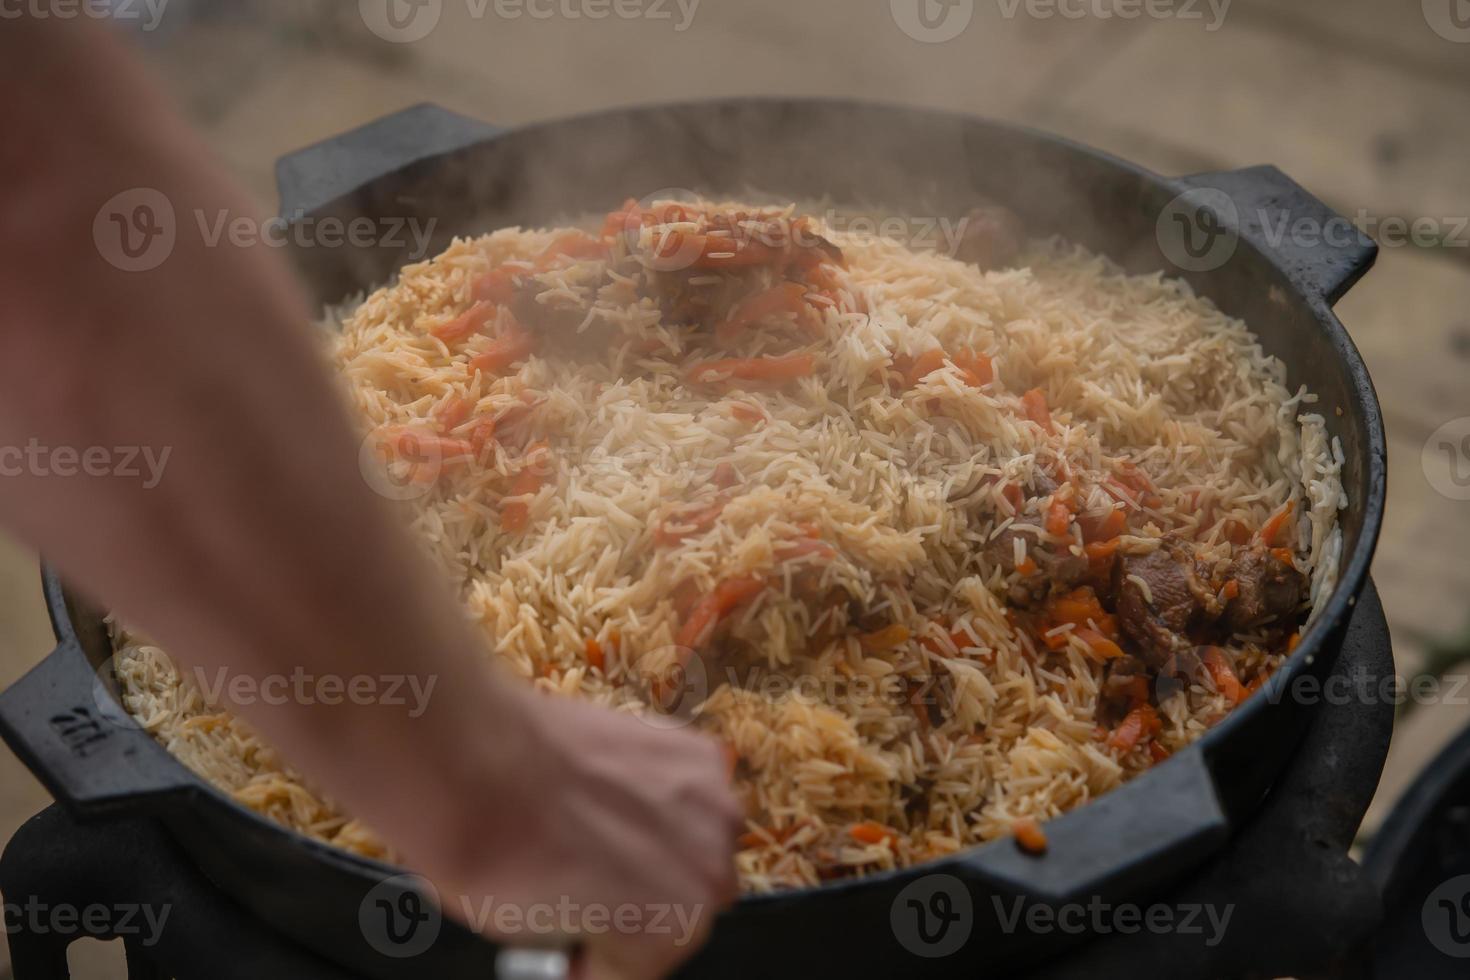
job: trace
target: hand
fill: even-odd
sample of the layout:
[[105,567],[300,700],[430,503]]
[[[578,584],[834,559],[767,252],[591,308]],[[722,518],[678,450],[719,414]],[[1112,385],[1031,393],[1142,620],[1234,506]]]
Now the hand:
[[[582,915],[583,968],[592,975],[642,978],[665,973],[695,949],[735,890],[731,858],[738,816],[715,744],[688,732],[662,732],[591,706],[539,695],[484,669],[484,645],[384,500],[372,493],[361,474],[356,436],[309,333],[310,314],[281,258],[268,248],[213,245],[187,231],[190,213],[247,216],[250,210],[124,48],[101,28],[26,17],[0,31],[0,80],[33,86],[36,96],[0,104],[5,131],[40,137],[0,143],[8,195],[0,213],[0,444],[74,447],[156,447],[169,450],[167,475],[152,486],[135,477],[56,479],[39,472],[0,481],[0,513],[9,529],[49,556],[67,577],[187,663],[242,674],[391,675],[412,669],[438,686],[421,716],[401,704],[349,700],[240,704],[240,714],[330,796],[454,894],[612,914],[622,905],[672,907],[672,933],[601,931]],[[178,239],[161,265],[135,274],[105,261],[93,233],[98,205],[128,187],[160,192],[178,215]]]
[[[664,976],[703,944],[716,914],[737,895],[732,849],[741,825],[740,810],[729,787],[724,757],[716,741],[692,732],[659,730],[633,717],[561,697],[526,693],[523,701],[532,757],[518,760],[513,772],[484,782],[482,805],[458,808],[470,825],[463,868],[440,880],[454,895],[495,896],[496,905],[517,905],[523,914],[536,905],[568,910],[555,924],[577,931],[582,950],[574,976],[644,978]],[[477,924],[512,946],[545,936],[498,934],[493,920]],[[639,913],[620,926],[612,914],[631,905]]]

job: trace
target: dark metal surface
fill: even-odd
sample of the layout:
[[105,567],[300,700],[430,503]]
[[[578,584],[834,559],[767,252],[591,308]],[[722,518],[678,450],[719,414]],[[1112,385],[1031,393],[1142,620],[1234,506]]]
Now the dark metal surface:
[[1386,911],[1384,927],[1375,939],[1373,954],[1373,977],[1382,980],[1411,976],[1419,980],[1446,980],[1470,975],[1470,729],[1466,729],[1438,754],[1399,801],[1369,845],[1365,855],[1365,869],[1381,891]]
[[[873,958],[865,945],[850,940],[814,950],[809,942],[788,946],[769,933],[743,950],[723,936],[682,974],[688,978],[810,976],[1006,976],[1014,980],[1128,980],[1179,976],[1181,963],[1202,980],[1282,976],[1355,977],[1354,940],[1371,934],[1380,913],[1377,892],[1346,852],[1377,784],[1392,727],[1393,703],[1356,700],[1329,706],[1318,715],[1265,806],[1200,874],[1179,889],[1140,900],[1140,906],[1229,908],[1228,927],[1218,936],[1209,930],[1101,936],[1029,935],[1036,957],[1054,955],[1066,942],[1086,944],[1038,970],[1007,974],[980,933],[952,956],[931,960]],[[139,906],[168,911],[159,942],[144,944],[152,935],[128,934],[137,965],[130,980],[169,976],[182,980],[345,980],[356,975],[282,936],[201,876],[166,825],[150,817],[129,817],[82,823],[55,806],[23,826],[0,858],[0,887],[10,904]],[[1361,678],[1372,686],[1394,671],[1386,626],[1372,585],[1368,585],[1333,676]],[[16,980],[61,980],[67,937],[21,929],[10,937]],[[489,977],[489,972],[428,973],[418,957],[395,961],[374,953],[367,976]],[[976,894],[972,926],[998,913]],[[1385,973],[1383,977],[1462,975]]]
[[[20,917],[28,900],[38,907],[105,907],[112,913],[94,938],[122,938],[127,946],[130,963],[129,980],[264,980],[350,980],[354,975],[287,941],[248,914],[192,867],[179,847],[157,820],[134,816],[83,824],[56,805],[21,826],[0,857],[0,889]],[[78,935],[30,929],[21,917],[9,935],[12,974],[18,980],[66,980],[66,948]],[[145,906],[164,927],[156,937],[142,912],[123,912]]]
[[343,188],[362,186],[412,162],[425,159],[488,139],[501,132],[501,128],[427,104],[367,124],[353,131],[294,152],[276,163],[276,181],[281,193],[280,212],[287,220],[315,211],[340,194]]
[[[1022,896],[1042,903],[1095,895],[1120,900],[1168,888],[1216,853],[1256,810],[1317,709],[1282,692],[1302,677],[1325,677],[1335,663],[1352,603],[1363,587],[1382,516],[1385,464],[1381,419],[1367,371],[1328,304],[1373,262],[1371,241],[1308,248],[1270,240],[1270,215],[1325,221],[1332,212],[1271,167],[1172,180],[1046,134],[951,114],[837,101],[755,100],[614,111],[502,133],[429,106],[403,112],[285,159],[280,166],[283,208],[311,207],[313,217],[433,220],[432,253],[456,235],[515,224],[536,225],[615,206],[624,198],[675,187],[738,195],[751,187],[785,196],[887,204],[897,213],[960,216],[979,196],[1000,199],[1019,210],[1035,233],[1063,233],[1139,272],[1171,268],[1157,222],[1179,196],[1213,188],[1232,202],[1237,248],[1219,267],[1186,274],[1195,289],[1252,325],[1265,349],[1287,363],[1290,386],[1307,385],[1345,453],[1344,559],[1340,582],[1318,622],[1263,692],[1226,718],[1198,744],[1129,784],[1047,824],[1050,849],[1041,859],[1020,855],[1007,841],[975,849],[928,866],[743,901],[721,921],[713,947],[733,963],[768,945],[822,951],[862,936],[869,963],[908,963],[892,939],[887,914],[897,891],[938,869],[955,876],[976,896]],[[37,671],[0,696],[0,732],[64,803],[84,814],[130,806],[160,814],[195,862],[256,914],[340,959],[364,952],[355,911],[362,894],[395,870],[306,840],[239,807],[209,788],[121,716],[78,739],[72,720],[78,707],[97,704],[96,676],[110,680],[100,614],[78,602],[48,573],[47,596],[62,647]],[[315,298],[331,303],[384,280],[413,255],[386,241],[366,248],[297,248],[292,257]],[[986,964],[1034,954],[1023,940],[996,932],[986,942]],[[485,953],[467,946],[435,968],[445,976]]]

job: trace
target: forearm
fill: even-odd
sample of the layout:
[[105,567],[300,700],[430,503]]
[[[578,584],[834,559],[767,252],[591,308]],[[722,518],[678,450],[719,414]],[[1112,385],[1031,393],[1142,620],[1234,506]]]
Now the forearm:
[[[502,714],[500,757],[517,757],[522,699],[495,683],[479,662],[477,645],[446,592],[361,475],[352,432],[307,331],[308,314],[292,283],[267,248],[207,247],[192,226],[193,212],[248,214],[144,78],[101,36],[23,23],[0,44],[0,77],[29,100],[0,107],[7,132],[45,132],[45,143],[5,140],[1,176],[12,197],[0,214],[0,285],[0,446],[146,448],[165,463],[153,486],[148,473],[65,477],[37,468],[0,481],[0,517],[80,584],[189,663],[256,674],[286,673],[298,667],[319,675],[421,674],[435,678],[429,711],[415,719],[407,706],[377,704],[241,705],[238,709],[347,805],[389,806],[371,788],[381,768],[395,770],[406,819],[420,814],[417,802],[460,778],[451,768],[467,732]],[[133,186],[159,189],[173,205],[178,234],[172,253],[154,270],[128,273],[109,265],[93,240],[93,220],[102,202]]]

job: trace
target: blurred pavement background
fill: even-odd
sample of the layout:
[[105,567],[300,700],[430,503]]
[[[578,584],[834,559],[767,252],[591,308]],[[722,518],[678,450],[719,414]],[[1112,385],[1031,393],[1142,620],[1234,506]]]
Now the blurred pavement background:
[[[1161,5],[1172,16],[1120,19],[1128,0],[973,0],[973,16],[950,41],[925,43],[912,37],[914,0],[554,0],[280,0],[168,0],[155,24],[136,3],[129,31],[205,138],[250,191],[262,214],[274,213],[273,161],[286,152],[423,100],[507,126],[619,104],[737,94],[833,95],[917,103],[1017,121],[1069,135],[1170,175],[1272,162],[1372,234],[1419,218],[1427,234],[1385,243],[1378,266],[1338,307],[1368,361],[1384,405],[1390,440],[1390,508],[1374,571],[1392,625],[1400,673],[1465,669],[1470,650],[1470,504],[1437,492],[1452,464],[1470,473],[1470,458],[1424,458],[1425,441],[1443,423],[1470,415],[1470,131],[1470,34],[1464,0],[1191,0]],[[51,648],[32,554],[0,539],[0,684],[8,684]],[[1470,720],[1465,700],[1420,706],[1402,719],[1370,826],[1442,743]],[[0,839],[47,801],[44,793],[8,753],[0,753]],[[408,20],[438,11],[432,30],[410,43],[381,38],[388,1]]]

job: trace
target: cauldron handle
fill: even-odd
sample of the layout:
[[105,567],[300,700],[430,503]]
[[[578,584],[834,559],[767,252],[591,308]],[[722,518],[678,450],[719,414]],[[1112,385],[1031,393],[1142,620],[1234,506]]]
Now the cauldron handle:
[[276,161],[276,180],[280,198],[280,215],[293,221],[387,174],[419,161],[493,138],[502,128],[425,102],[292,152]]
[[1189,252],[1180,236],[1210,236],[1217,229],[1225,234],[1215,253],[1223,263],[1233,243],[1230,234],[1244,238],[1273,260],[1304,293],[1319,295],[1332,306],[1373,266],[1378,250],[1376,242],[1273,165],[1263,165],[1228,171],[1205,173],[1180,178],[1176,183],[1182,194],[1169,204],[1158,228],[1162,250],[1176,264],[1188,269],[1197,261],[1210,261],[1209,256]]
[[196,789],[186,768],[151,737],[118,703],[103,677],[104,671],[94,671],[75,636],[68,633],[50,655],[0,695],[0,735],[58,801],[83,816],[148,809],[170,797]]

